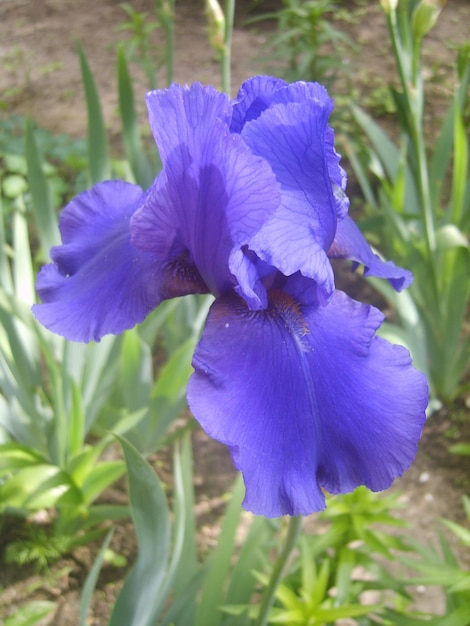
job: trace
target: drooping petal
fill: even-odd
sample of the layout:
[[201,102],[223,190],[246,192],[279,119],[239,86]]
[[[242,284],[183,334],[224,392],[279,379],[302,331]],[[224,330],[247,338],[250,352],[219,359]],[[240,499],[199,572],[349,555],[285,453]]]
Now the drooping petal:
[[245,125],[241,134],[253,151],[269,162],[281,186],[281,204],[272,217],[266,221],[260,231],[251,239],[249,246],[260,258],[288,276],[300,270],[303,275],[316,281],[327,298],[334,289],[333,272],[326,253],[334,238],[338,216],[337,203],[331,182],[329,153],[330,147],[325,141],[331,106],[320,107],[312,100],[275,105],[264,111],[259,118]]
[[146,316],[161,300],[160,289],[163,267],[150,254],[137,250],[130,242],[129,220],[144,196],[140,187],[119,181],[107,181],[96,185],[91,189],[80,194],[67,205],[60,218],[60,227],[63,244],[50,250],[53,263],[42,268],[37,278],[37,290],[43,303],[33,306],[33,314],[48,329],[71,340],[86,342],[99,339],[107,333],[119,333],[142,321]]
[[[219,295],[236,287],[253,309],[265,306],[266,295],[251,265],[250,257],[244,253],[244,248],[266,220],[276,210],[280,200],[279,185],[269,165],[260,157],[253,154],[239,135],[230,134],[220,114],[220,99],[214,95],[213,90],[206,91],[198,86],[189,89],[168,90],[151,101],[152,114],[163,125],[162,113],[157,108],[163,103],[162,110],[167,112],[165,146],[169,145],[169,138],[171,134],[172,151],[165,148],[164,170],[148,193],[142,206],[133,218],[131,226],[133,243],[140,249],[150,252],[159,260],[169,259],[186,254],[212,293]],[[173,117],[167,111],[178,111]]]
[[245,507],[254,513],[270,516],[307,514],[324,508],[323,487],[334,493],[350,491],[362,483],[374,490],[383,490],[409,466],[414,457],[425,417],[428,391],[424,377],[411,367],[409,354],[404,348],[392,345],[374,335],[383,317],[377,310],[351,300],[341,292],[335,292],[328,306],[302,306],[286,293],[277,291],[270,294],[270,307],[265,311],[248,311],[243,301],[232,295],[215,300],[193,362],[195,370],[188,387],[188,399],[191,410],[208,434],[229,446],[235,466],[242,471],[246,488]]
[[352,260],[355,264],[361,264],[365,266],[364,276],[375,276],[381,278],[387,279],[395,290],[400,291],[405,288],[409,287],[413,280],[412,272],[397,266],[391,261],[384,262],[374,253],[365,239],[357,226],[348,215],[338,223],[334,241],[328,253],[329,258],[335,258]]

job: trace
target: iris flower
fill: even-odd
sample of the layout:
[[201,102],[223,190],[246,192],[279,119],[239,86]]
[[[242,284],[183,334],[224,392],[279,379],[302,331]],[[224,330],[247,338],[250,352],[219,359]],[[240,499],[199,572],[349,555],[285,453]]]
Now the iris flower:
[[376,308],[353,300],[335,287],[331,258],[349,259],[367,274],[387,279],[398,291],[411,283],[411,273],[375,255],[348,214],[345,173],[340,164],[329,119],[334,103],[320,84],[300,82],[291,84],[263,75],[246,81],[233,101],[212,87],[176,85],[147,94],[150,125],[161,157],[162,170],[148,190],[123,181],[105,181],[73,198],[59,219],[63,245],[51,249],[52,263],[42,268],[36,284],[42,303],[34,306],[34,314],[45,327],[71,340],[86,342],[133,328],[165,299],[197,293],[211,293],[215,298],[195,353],[187,396],[191,411],[208,434],[228,446],[236,467],[243,473],[246,490],[244,507],[264,516],[309,514],[325,507],[324,490],[337,495],[364,484],[374,491],[385,489],[412,464],[424,421],[428,394],[424,376],[412,367],[409,352],[375,335],[384,318]]

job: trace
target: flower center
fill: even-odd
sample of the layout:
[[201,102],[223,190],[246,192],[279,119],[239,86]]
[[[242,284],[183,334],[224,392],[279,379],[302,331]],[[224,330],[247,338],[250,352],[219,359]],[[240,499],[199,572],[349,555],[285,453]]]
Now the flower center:
[[276,321],[280,321],[287,330],[298,339],[305,337],[310,331],[306,320],[303,315],[300,305],[288,294],[280,290],[272,290],[268,292],[268,312]]

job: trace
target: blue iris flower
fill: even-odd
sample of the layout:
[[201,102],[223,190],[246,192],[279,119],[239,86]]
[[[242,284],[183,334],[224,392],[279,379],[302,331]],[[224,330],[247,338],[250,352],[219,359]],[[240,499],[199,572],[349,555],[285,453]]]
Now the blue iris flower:
[[206,432],[229,447],[235,466],[243,473],[246,489],[244,506],[254,513],[270,516],[307,514],[325,508],[323,489],[335,494],[350,491],[362,483],[375,491],[385,489],[406,470],[414,458],[425,417],[428,393],[425,377],[413,368],[407,351],[375,335],[384,318],[376,308],[355,301],[335,288],[331,258],[342,258],[364,266],[364,273],[387,279],[397,291],[411,284],[411,273],[376,257],[347,212],[346,177],[334,147],[334,135],[328,121],[334,104],[321,84],[299,82],[291,84],[265,75],[244,82],[235,100],[200,84],[150,92],[147,96],[150,123],[164,168],[147,191],[123,181],[101,182],[72,200],[60,216],[62,245],[51,250],[52,263],[42,268],[36,284],[42,303],[32,307],[41,324],[70,340],[88,342],[109,333],[119,333],[141,322],[162,300],[194,293],[212,293],[215,298],[193,358],[194,372],[188,384],[188,404]]

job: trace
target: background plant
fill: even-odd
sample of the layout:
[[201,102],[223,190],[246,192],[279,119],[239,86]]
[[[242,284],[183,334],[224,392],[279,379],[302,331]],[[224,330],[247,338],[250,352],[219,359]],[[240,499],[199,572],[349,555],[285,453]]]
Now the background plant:
[[384,0],[383,4],[400,81],[400,90],[392,90],[400,126],[400,142],[396,145],[372,118],[358,108],[354,108],[355,119],[369,141],[368,145],[354,143],[348,154],[370,210],[364,228],[374,236],[377,246],[386,254],[414,272],[414,283],[406,293],[394,295],[387,287],[374,283],[392,303],[398,314],[400,326],[387,327],[387,335],[410,347],[417,366],[428,374],[434,396],[448,402],[468,389],[462,382],[469,359],[470,337],[464,325],[470,294],[470,263],[468,233],[470,222],[470,201],[468,148],[469,122],[466,112],[470,74],[470,43],[463,44],[458,51],[456,65],[456,88],[437,138],[432,146],[427,145],[424,125],[425,105],[425,88],[421,56],[422,41],[437,20],[441,5],[437,2],[419,1],[393,3]]
[[342,56],[353,47],[353,43],[346,34],[336,27],[335,23],[339,7],[331,0],[282,0],[282,8],[273,12],[265,13],[249,21],[267,20],[277,20],[277,32],[269,38],[266,47],[273,56],[275,67],[270,68],[274,73],[282,75],[287,81],[304,80],[316,81],[328,86],[332,84],[338,72],[343,65]]

